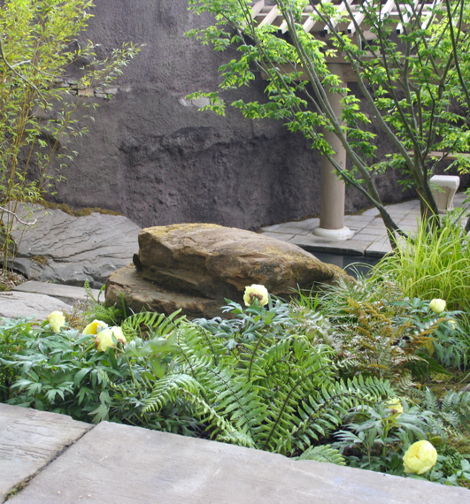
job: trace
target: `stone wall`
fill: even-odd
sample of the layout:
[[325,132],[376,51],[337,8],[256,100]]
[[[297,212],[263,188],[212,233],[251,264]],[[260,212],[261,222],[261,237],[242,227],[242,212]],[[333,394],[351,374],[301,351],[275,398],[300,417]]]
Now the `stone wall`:
[[[99,55],[104,56],[127,41],[146,45],[114,85],[107,100],[98,92],[88,98],[100,104],[94,115],[95,122],[90,122],[88,136],[74,140],[70,148],[80,153],[65,171],[66,181],[56,185],[55,201],[68,203],[72,208],[101,207],[121,212],[140,226],[163,225],[184,222],[209,222],[248,229],[284,221],[302,218],[320,212],[320,157],[302,136],[289,133],[279,122],[246,120],[238,110],[229,107],[225,118],[209,111],[201,112],[183,97],[196,90],[215,91],[219,81],[217,69],[230,55],[217,53],[184,35],[186,31],[199,25],[205,20],[187,10],[187,0],[95,0],[94,16],[85,37],[101,44]],[[242,97],[264,101],[262,80],[258,74],[252,87],[222,96],[228,101]],[[397,189],[393,174],[380,186],[385,200],[391,202],[414,195]],[[365,199],[353,188],[347,191],[347,211],[354,211],[365,206]]]

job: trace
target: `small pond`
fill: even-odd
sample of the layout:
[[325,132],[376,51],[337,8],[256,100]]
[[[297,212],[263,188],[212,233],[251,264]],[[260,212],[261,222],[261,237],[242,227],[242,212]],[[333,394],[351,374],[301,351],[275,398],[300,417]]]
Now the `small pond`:
[[350,254],[343,254],[324,251],[307,250],[313,255],[323,262],[336,265],[342,268],[350,275],[356,278],[358,272],[361,274],[365,274],[369,271],[371,267],[375,265],[380,261],[381,257],[375,256],[354,255]]

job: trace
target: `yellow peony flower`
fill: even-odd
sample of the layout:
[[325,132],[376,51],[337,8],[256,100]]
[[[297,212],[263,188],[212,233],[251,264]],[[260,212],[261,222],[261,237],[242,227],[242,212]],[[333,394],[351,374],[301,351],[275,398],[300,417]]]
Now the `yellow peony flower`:
[[454,319],[450,319],[448,320],[447,321],[447,322],[453,331],[454,330],[456,329],[458,325],[457,321],[453,320]]
[[392,414],[397,414],[398,412],[397,418],[403,414],[404,412],[403,406],[398,398],[393,398],[386,402],[386,407],[392,411]]
[[105,329],[109,326],[106,323],[95,319],[92,323],[88,324],[83,331],[82,334],[86,335],[88,334],[92,335],[96,335],[98,333],[98,329]]
[[248,287],[245,287],[245,291],[243,299],[246,306],[251,306],[255,304],[255,299],[257,299],[259,306],[263,306],[267,304],[269,299],[267,289],[262,285],[254,284]]
[[437,452],[433,445],[429,441],[421,440],[411,445],[406,452],[403,458],[405,473],[412,473],[420,475],[423,474],[432,468],[437,463]]
[[48,315],[47,319],[49,323],[50,326],[54,332],[58,333],[60,330],[65,324],[65,318],[62,311],[53,311]]
[[440,299],[434,299],[429,303],[429,308],[433,311],[438,314],[443,312],[446,308],[446,303],[444,300]]
[[114,326],[97,333],[95,340],[96,347],[98,351],[103,352],[108,348],[114,346],[113,335],[119,343],[125,344],[127,341],[120,327]]

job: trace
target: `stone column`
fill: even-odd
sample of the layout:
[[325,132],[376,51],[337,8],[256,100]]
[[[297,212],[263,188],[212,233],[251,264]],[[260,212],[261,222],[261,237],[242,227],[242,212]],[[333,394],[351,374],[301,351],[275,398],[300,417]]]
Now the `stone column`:
[[[336,174],[334,167],[330,161],[324,156],[321,163],[321,185],[320,218],[320,226],[314,229],[313,232],[317,236],[339,240],[345,240],[351,237],[353,233],[344,224],[345,186],[344,182]],[[325,138],[335,153],[333,157],[341,168],[346,168],[346,151],[334,132],[324,132]],[[327,90],[329,101],[332,108],[336,116],[339,117],[341,113],[341,95]],[[343,81],[343,65],[335,63],[329,63],[328,67],[331,73],[338,75]]]

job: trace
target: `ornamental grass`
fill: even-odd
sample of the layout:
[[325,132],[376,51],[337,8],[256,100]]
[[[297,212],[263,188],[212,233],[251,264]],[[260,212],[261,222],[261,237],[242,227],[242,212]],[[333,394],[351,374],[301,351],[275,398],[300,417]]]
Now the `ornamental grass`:
[[383,279],[390,280],[399,285],[405,295],[410,298],[433,299],[441,299],[447,302],[448,309],[469,311],[470,307],[470,266],[469,247],[470,239],[461,226],[452,222],[450,218],[445,218],[440,229],[430,233],[423,224],[419,224],[417,234],[406,239],[400,238],[395,252],[384,257],[374,269],[372,275],[375,280]]

